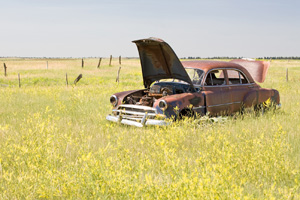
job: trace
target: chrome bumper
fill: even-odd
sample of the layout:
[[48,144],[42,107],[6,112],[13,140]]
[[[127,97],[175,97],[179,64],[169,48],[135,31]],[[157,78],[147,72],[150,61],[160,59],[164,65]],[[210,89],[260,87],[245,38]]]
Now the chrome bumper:
[[122,116],[121,115],[115,116],[111,115],[107,115],[106,119],[109,121],[113,122],[120,123],[133,126],[141,127],[145,126],[154,125],[165,126],[170,124],[164,120],[149,119],[145,119],[143,118],[141,122],[137,121],[129,120],[131,119],[122,118]]
[[280,109],[281,107],[281,103],[280,103],[276,105],[276,109]]
[[[156,109],[151,107],[136,105],[120,105],[118,109],[113,110],[113,113],[115,113],[115,115],[109,115],[105,118],[109,121],[129,125],[140,127],[152,125],[156,125],[163,126],[170,124],[164,120],[154,119],[157,115],[156,113]],[[162,118],[165,118],[164,114]]]

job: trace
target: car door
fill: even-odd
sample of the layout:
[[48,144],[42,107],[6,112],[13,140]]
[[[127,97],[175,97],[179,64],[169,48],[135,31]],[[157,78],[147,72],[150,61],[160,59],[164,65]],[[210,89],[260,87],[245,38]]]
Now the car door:
[[226,72],[227,72],[228,82],[230,93],[231,105],[231,111],[234,112],[240,111],[240,110],[242,106],[243,100],[245,96],[253,86],[248,80],[244,73],[237,69],[227,69]]
[[206,103],[206,109],[212,116],[223,114],[227,114],[231,112],[230,99],[231,95],[230,94],[230,89],[228,84],[227,83],[226,78],[224,75],[225,73],[223,69],[214,69],[209,71],[208,72],[203,83],[203,91],[205,95]]

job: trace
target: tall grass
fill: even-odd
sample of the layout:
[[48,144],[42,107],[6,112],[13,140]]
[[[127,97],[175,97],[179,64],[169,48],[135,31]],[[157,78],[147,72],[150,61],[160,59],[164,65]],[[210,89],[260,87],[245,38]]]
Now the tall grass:
[[[111,111],[109,100],[110,95],[116,92],[133,89],[142,88],[142,78],[138,60],[123,59],[119,85],[115,81],[119,65],[108,66],[108,60],[104,60],[103,65],[97,70],[98,59],[85,60],[85,68],[81,69],[81,60],[49,60],[49,70],[46,69],[46,60],[19,60],[7,59],[2,61],[8,66],[8,77],[0,77],[0,199],[34,199],[41,198],[86,199],[90,198],[111,199],[130,199],[134,198],[155,199],[273,199],[299,199],[300,165],[300,123],[299,93],[300,79],[300,61],[272,61],[266,82],[261,86],[278,89],[281,95],[282,109],[275,112],[269,112],[261,116],[250,112],[243,116],[235,115],[222,122],[213,122],[201,119],[186,119],[166,127],[154,127],[138,128],[109,123],[104,119]],[[84,78],[75,86],[65,86],[65,72],[72,81],[81,73]],[[289,66],[289,82],[285,81],[285,68]],[[18,88],[17,73],[21,74],[22,87]]]

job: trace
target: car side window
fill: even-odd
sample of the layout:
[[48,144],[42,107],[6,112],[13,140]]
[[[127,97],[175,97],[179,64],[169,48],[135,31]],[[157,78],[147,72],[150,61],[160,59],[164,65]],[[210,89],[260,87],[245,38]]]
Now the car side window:
[[221,85],[225,85],[226,83],[226,82],[223,75],[223,70],[213,70],[211,71],[207,74],[206,79],[204,83],[204,85],[210,86]]
[[248,81],[244,74],[237,70],[229,69],[231,70],[227,70],[227,72],[229,84],[247,84],[248,82]]

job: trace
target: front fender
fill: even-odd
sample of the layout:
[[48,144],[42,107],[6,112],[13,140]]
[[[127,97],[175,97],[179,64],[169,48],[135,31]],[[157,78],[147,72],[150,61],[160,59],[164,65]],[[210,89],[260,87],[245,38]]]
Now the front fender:
[[[201,93],[181,93],[183,94],[179,94],[167,96],[159,99],[154,103],[154,107],[156,108],[159,113],[163,113],[169,118],[173,117],[172,116],[176,117],[182,110],[187,108],[190,109],[196,108],[199,107],[204,106],[204,95]],[[163,111],[162,111],[158,105],[159,105],[160,100],[165,100],[168,105],[167,109]]]
[[118,98],[118,102],[116,106],[114,107],[113,108],[113,109],[117,108],[120,104],[122,104],[123,101],[125,97],[133,93],[145,90],[146,89],[141,89],[139,90],[135,90],[125,91],[113,94],[114,95]]

